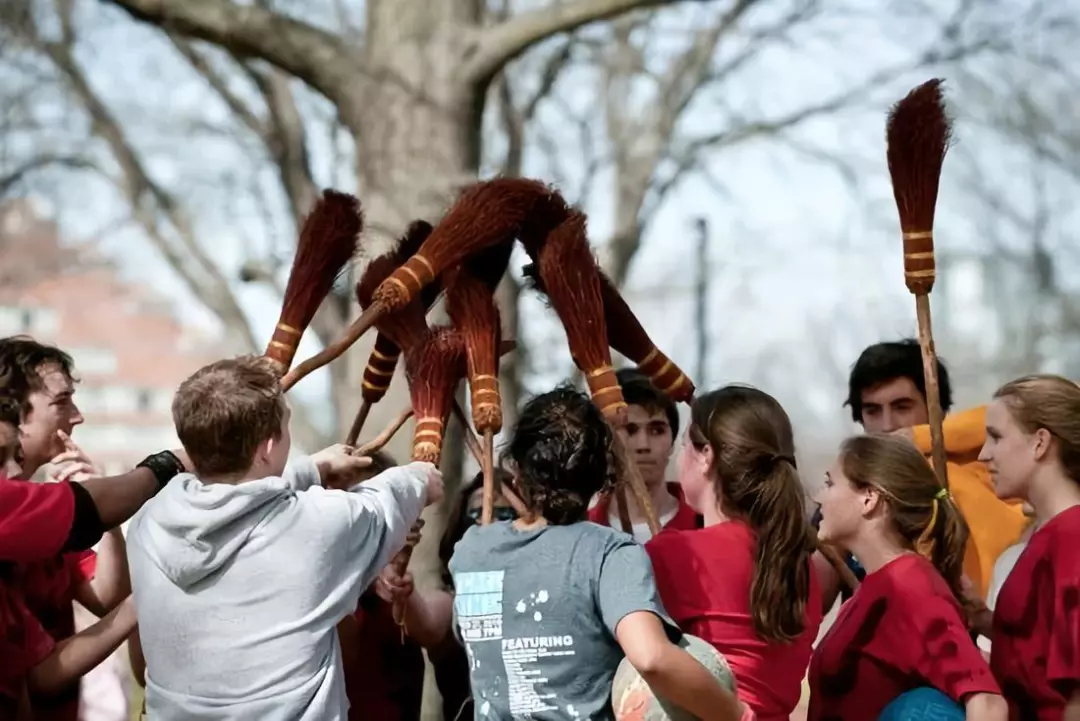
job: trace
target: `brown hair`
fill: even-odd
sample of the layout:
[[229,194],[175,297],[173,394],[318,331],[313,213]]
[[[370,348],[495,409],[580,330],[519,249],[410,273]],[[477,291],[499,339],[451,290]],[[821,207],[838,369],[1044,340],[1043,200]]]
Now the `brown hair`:
[[50,364],[58,365],[64,374],[74,381],[74,364],[71,356],[57,347],[41,343],[28,336],[20,335],[0,339],[0,392],[15,399],[23,416],[29,411],[29,397],[31,393],[42,390],[44,386],[39,370],[42,366]]
[[995,392],[994,398],[1003,400],[1017,424],[1027,433],[1031,434],[1040,429],[1046,429],[1056,441],[1057,457],[1067,476],[1080,484],[1080,386],[1065,378],[1049,374],[1026,376],[1005,384]]
[[267,439],[279,439],[286,408],[278,376],[272,361],[262,356],[243,356],[215,362],[200,369],[182,383],[175,394],[172,406],[173,418],[180,441],[198,473],[206,477],[242,473],[250,469],[258,446]]
[[804,631],[806,610],[810,592],[810,566],[808,560],[815,547],[806,518],[805,494],[795,465],[793,433],[790,420],[780,404],[770,395],[751,387],[731,385],[695,398],[692,407],[688,440],[700,451],[708,444],[715,454],[716,494],[726,514],[743,517],[757,533],[751,604],[755,630],[763,639],[781,642],[791,641]]
[[962,606],[968,603],[961,584],[964,555],[970,529],[924,455],[908,439],[881,435],[865,435],[849,438],[841,445],[840,464],[845,476],[856,489],[874,488],[882,495],[892,526],[910,547],[930,561],[946,581]]

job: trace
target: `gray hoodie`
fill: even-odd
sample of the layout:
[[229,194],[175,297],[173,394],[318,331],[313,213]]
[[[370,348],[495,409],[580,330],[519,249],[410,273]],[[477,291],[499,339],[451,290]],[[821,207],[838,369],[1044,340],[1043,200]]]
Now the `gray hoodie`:
[[156,721],[195,719],[242,721],[346,720],[348,710],[336,624],[355,611],[360,594],[405,542],[407,532],[424,508],[429,464],[416,463],[389,470],[349,491],[322,489],[316,465],[306,456],[293,462],[283,476],[236,484],[204,484],[190,473],[176,477],[132,519],[127,536],[128,561],[147,671],[147,714]]

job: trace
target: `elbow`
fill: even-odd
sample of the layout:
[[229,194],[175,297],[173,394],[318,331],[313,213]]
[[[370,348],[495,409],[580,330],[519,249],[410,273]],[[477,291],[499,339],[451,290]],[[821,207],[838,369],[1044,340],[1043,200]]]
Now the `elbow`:
[[56,695],[73,684],[73,680],[65,678],[54,665],[46,663],[33,669],[27,674],[26,683],[28,692],[31,698],[47,698]]
[[654,643],[641,644],[631,650],[626,655],[628,661],[641,676],[647,680],[658,675],[665,666],[664,659],[667,649],[667,643],[652,642]]
[[965,704],[966,718],[971,719],[976,719],[980,721],[1007,721],[1009,717],[1008,704],[1000,694],[979,693],[970,697]]

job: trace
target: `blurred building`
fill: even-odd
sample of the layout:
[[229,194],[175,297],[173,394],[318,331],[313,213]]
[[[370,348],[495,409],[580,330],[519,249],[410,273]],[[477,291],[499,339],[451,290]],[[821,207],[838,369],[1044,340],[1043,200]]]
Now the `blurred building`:
[[171,420],[170,406],[175,388],[187,375],[213,358],[212,339],[180,322],[173,307],[155,294],[152,278],[124,278],[114,265],[88,245],[63,244],[59,228],[29,200],[19,199],[0,204],[0,335],[29,334],[39,340],[58,345],[73,356],[79,381],[74,399],[86,418],[73,437],[108,473],[128,468],[149,453],[178,444]]

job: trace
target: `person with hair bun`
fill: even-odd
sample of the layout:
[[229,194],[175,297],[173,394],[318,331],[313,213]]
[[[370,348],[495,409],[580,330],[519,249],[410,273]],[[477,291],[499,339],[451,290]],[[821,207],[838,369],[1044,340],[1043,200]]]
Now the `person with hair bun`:
[[984,658],[967,632],[962,564],[968,535],[966,523],[926,459],[908,439],[889,436],[859,436],[846,440],[818,498],[822,515],[819,536],[854,554],[868,573],[815,650],[810,667],[810,721],[833,719],[877,719],[892,700],[914,689],[931,687],[965,708],[967,720],[1006,721],[1008,708]]
[[1008,700],[1013,721],[1060,721],[1080,718],[1080,387],[1065,378],[1049,375],[1023,377],[999,388],[986,412],[987,439],[979,458],[988,465],[1000,498],[1026,501],[1033,509],[1037,527],[1002,587],[993,612],[992,629],[980,628],[992,640],[991,667]]
[[656,693],[702,719],[724,721],[753,718],[753,714],[692,656],[672,642],[681,634],[660,603],[649,559],[643,547],[626,534],[587,521],[588,500],[614,482],[613,432],[587,396],[572,388],[564,387],[534,397],[524,406],[502,460],[531,512],[524,519],[470,528],[456,546],[449,567],[455,589],[454,622],[470,661],[471,685],[477,718],[529,718],[538,721],[584,717],[599,721],[615,719],[611,699],[613,679],[624,656]]
[[738,683],[740,696],[762,721],[786,721],[800,700],[801,685],[822,618],[822,596],[812,558],[814,544],[807,518],[805,494],[796,469],[791,421],[779,403],[771,396],[755,388],[731,385],[696,397],[679,462],[679,481],[688,503],[704,517],[705,529],[663,532],[647,543],[662,600],[682,630],[710,642],[727,660]]

